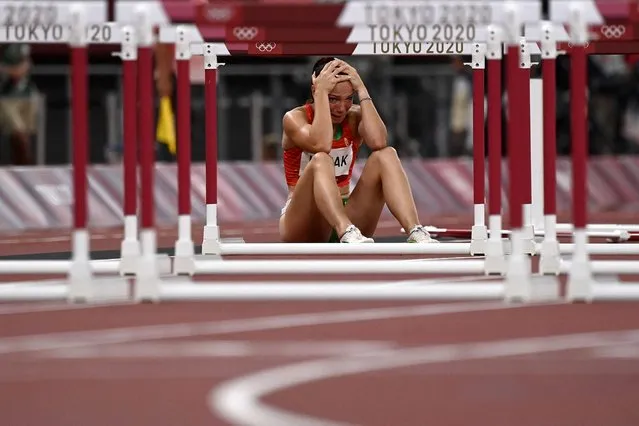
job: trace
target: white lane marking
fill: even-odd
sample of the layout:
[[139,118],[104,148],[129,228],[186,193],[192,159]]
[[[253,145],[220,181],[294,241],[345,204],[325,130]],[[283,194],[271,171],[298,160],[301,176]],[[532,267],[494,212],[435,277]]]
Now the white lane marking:
[[314,382],[344,376],[425,364],[440,363],[479,359],[486,359],[560,351],[601,347],[625,341],[634,342],[639,341],[639,330],[602,332],[552,336],[474,343],[465,343],[383,351],[374,356],[362,356],[336,357],[297,363],[265,370],[230,380],[212,389],[207,398],[210,410],[216,415],[233,424],[241,424],[245,426],[261,425],[278,426],[345,426],[350,424],[316,418],[283,410],[263,403],[260,399],[269,394]]
[[431,304],[414,306],[398,306],[385,308],[363,309],[271,316],[243,319],[214,321],[194,323],[163,324],[158,325],[56,333],[0,338],[0,354],[37,351],[93,345],[134,342],[145,340],[158,340],[205,335],[216,335],[334,324],[428,316],[511,309],[524,309],[542,305],[531,304],[525,305],[508,305],[501,302],[470,302],[462,303]]
[[602,358],[634,360],[636,361],[639,360],[639,342],[631,342],[633,343],[613,345],[609,347],[597,348],[592,351],[592,355],[597,358]]
[[183,341],[144,343],[134,343],[67,348],[42,352],[39,356],[45,358],[68,359],[121,359],[134,360],[141,359],[200,358],[225,357],[231,358],[252,357],[318,357],[352,355],[370,353],[391,349],[397,345],[393,342],[348,340],[344,341],[266,341],[262,342],[254,341]]

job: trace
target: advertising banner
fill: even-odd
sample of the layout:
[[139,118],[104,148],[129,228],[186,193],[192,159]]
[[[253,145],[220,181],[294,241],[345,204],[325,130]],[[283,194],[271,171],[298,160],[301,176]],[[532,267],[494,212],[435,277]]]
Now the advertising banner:
[[[73,224],[73,193],[70,167],[59,167],[0,168],[0,232],[18,232],[28,230],[70,228]],[[287,189],[281,164],[276,162],[239,162],[218,164],[218,216],[220,223],[277,219],[287,196]],[[472,215],[473,195],[472,160],[466,159],[429,160],[408,159],[403,162],[419,212],[430,217],[452,215]],[[589,206],[590,212],[639,210],[639,157],[598,157],[590,160],[588,171]],[[89,168],[89,223],[92,228],[108,228],[122,225],[123,178],[121,165],[96,165]],[[156,223],[161,226],[175,226],[177,222],[177,208],[178,190],[176,165],[163,163],[156,166],[155,183],[155,211]],[[192,219],[198,224],[205,221],[206,178],[204,164],[193,164],[191,174]],[[565,157],[557,161],[557,203],[559,212],[568,212],[571,206],[571,161]],[[507,164],[503,163],[502,188],[503,212],[507,211]],[[361,161],[354,166],[353,187],[361,175],[365,163]],[[384,216],[391,214],[385,209]]]

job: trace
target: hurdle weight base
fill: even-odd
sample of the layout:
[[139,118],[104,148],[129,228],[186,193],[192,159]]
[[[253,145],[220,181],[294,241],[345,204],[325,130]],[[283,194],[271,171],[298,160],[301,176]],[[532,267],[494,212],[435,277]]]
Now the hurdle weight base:
[[173,262],[173,275],[180,276],[192,276],[195,271],[195,266],[194,255],[189,256],[178,256],[174,257]]
[[561,261],[559,243],[557,240],[549,241],[544,240],[541,244],[540,252],[541,252],[539,264],[539,272],[543,275],[558,275],[560,272]]
[[505,283],[505,289],[504,298],[507,303],[524,303],[532,299],[530,267],[531,268],[530,260],[527,256],[520,254],[510,255],[507,265],[507,269]]
[[136,239],[124,239],[121,244],[120,262],[119,269],[121,275],[126,276],[135,275],[137,267],[137,263],[140,257],[140,250],[141,250],[139,241]]
[[471,229],[470,256],[483,256],[486,252],[486,247],[488,236],[487,227],[484,225],[474,225]]
[[523,232],[522,237],[523,251],[525,255],[533,256],[537,254],[537,243],[536,243],[533,229],[531,225],[523,227],[522,232]]
[[158,271],[158,266],[156,256],[143,256],[138,264],[138,269],[136,281],[134,287],[133,297],[136,302],[159,302],[159,283],[160,279]]
[[215,225],[205,225],[203,231],[202,254],[220,254],[220,244],[219,227]]
[[92,280],[93,278],[89,259],[72,261],[68,276],[69,283],[68,296],[67,298],[70,303],[86,303],[92,300],[92,291],[93,285]]
[[175,245],[175,254],[173,260],[173,275],[193,275],[195,267],[193,259],[194,255],[194,246],[192,240],[188,239],[179,239]]
[[566,290],[566,300],[573,303],[579,302],[584,303],[591,303],[593,299],[592,292],[592,287],[595,283],[594,279],[587,260],[585,262],[575,259],[572,264],[567,283]]
[[93,296],[90,302],[103,302],[101,303],[109,302],[113,303],[120,302],[124,302],[130,300],[130,291],[129,280],[126,278],[103,278],[99,279],[94,279],[92,283],[93,291]]
[[498,240],[490,239],[486,242],[485,269],[485,275],[504,275],[507,269],[506,259],[504,253],[504,245],[501,239]]

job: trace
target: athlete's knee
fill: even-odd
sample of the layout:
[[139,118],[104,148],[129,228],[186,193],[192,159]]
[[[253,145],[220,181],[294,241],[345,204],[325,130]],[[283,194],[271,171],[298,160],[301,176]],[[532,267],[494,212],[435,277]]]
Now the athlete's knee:
[[334,166],[332,157],[328,154],[323,152],[319,152],[314,154],[309,164],[315,172],[319,171],[332,170]]
[[390,146],[388,146],[381,149],[372,152],[368,159],[374,160],[372,161],[377,161],[381,163],[385,163],[398,162],[399,158],[396,149]]

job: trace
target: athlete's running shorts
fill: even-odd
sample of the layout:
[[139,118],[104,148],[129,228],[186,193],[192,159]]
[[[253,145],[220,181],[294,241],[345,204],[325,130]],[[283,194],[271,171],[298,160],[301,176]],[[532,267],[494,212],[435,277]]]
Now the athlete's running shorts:
[[[329,238],[329,243],[338,243],[339,241],[339,237],[334,229],[333,229]],[[281,210],[281,215],[283,215],[286,211],[290,203],[290,198],[288,198],[285,204]],[[348,197],[342,197],[342,201],[344,206],[346,206],[348,201]]]

